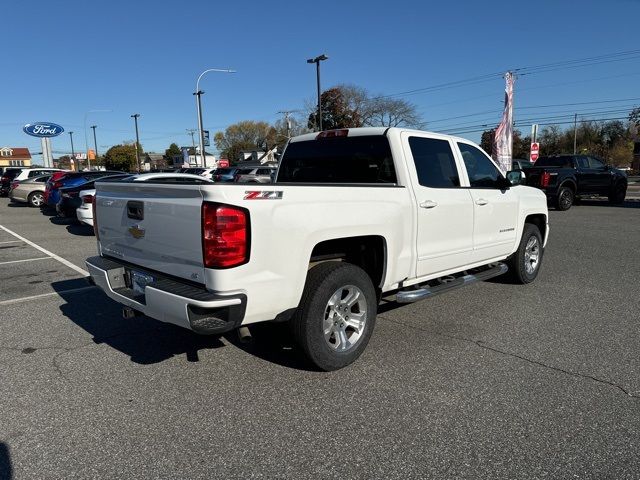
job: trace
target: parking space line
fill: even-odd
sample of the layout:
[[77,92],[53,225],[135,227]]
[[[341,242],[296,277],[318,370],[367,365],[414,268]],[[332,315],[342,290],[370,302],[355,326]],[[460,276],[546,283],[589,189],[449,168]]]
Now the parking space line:
[[12,264],[14,263],[27,262],[41,260],[49,259],[53,258],[48,256],[46,257],[40,257],[28,259],[15,260],[11,261],[0,262],[0,265]]
[[89,272],[79,267],[65,259],[51,252],[5,227],[0,224],[0,229],[12,235],[16,238],[28,244],[34,248],[51,257],[70,268],[83,275],[84,276],[89,276]]
[[90,286],[82,287],[78,288],[65,290],[58,292],[52,292],[41,294],[24,297],[13,299],[8,300],[0,301],[0,306],[8,305],[25,301],[46,297],[50,296],[68,294],[75,293],[97,288],[96,286],[92,285]]

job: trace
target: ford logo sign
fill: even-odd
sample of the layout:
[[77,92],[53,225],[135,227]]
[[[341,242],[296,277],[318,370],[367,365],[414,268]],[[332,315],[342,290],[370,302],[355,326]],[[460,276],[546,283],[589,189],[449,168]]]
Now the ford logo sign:
[[40,122],[36,122],[38,123],[27,124],[23,127],[23,131],[29,135],[36,137],[54,137],[59,135],[64,132],[63,127],[54,123]]

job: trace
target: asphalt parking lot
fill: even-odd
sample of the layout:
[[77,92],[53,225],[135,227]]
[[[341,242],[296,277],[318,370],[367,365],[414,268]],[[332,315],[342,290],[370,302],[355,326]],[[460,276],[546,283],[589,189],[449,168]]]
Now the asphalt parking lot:
[[479,284],[412,305],[382,304],[372,342],[359,362],[333,374],[310,370],[283,329],[273,329],[270,341],[243,345],[234,336],[204,337],[144,317],[123,321],[119,306],[86,282],[83,261],[97,250],[90,230],[25,207],[13,207],[2,197],[0,209],[0,478],[638,478],[640,474],[640,271],[638,259],[640,201],[632,200],[613,208],[601,201],[586,201],[567,212],[550,211],[551,234],[540,277],[530,286],[512,285],[499,280]]

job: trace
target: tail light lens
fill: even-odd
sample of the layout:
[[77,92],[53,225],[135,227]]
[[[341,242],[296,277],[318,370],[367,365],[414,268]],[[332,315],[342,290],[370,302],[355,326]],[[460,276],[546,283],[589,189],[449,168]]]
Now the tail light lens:
[[542,187],[546,187],[549,185],[550,181],[550,173],[546,172],[543,172],[540,178],[540,186]]
[[329,130],[320,132],[316,137],[316,139],[328,138],[343,137],[347,137],[348,135],[349,130],[347,129],[339,129],[337,130]]
[[62,182],[58,181],[54,181],[51,186],[52,188],[57,189],[61,188],[63,184]]
[[13,181],[11,184],[10,188],[13,189],[17,188],[19,186],[20,182],[18,181]]
[[225,205],[204,202],[202,206],[202,226],[203,260],[205,268],[230,268],[246,263],[249,258],[249,215],[247,209]]
[[83,195],[82,198],[83,203],[88,204],[93,204],[94,195]]

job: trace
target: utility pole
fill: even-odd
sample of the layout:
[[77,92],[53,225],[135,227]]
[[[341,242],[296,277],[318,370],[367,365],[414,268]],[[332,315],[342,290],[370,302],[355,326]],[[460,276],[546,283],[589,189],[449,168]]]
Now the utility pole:
[[576,154],[577,146],[577,113],[575,113],[574,116],[574,146],[573,151],[574,155]]
[[195,133],[199,130],[195,129],[186,129],[187,133],[191,135],[192,141],[192,147],[194,151],[194,156],[195,154],[195,144],[194,137]]
[[94,150],[96,159],[97,161],[98,155],[97,143],[96,136],[96,130],[97,126],[95,125],[94,125],[89,128],[93,129],[94,143]]
[[291,127],[290,118],[289,118],[291,113],[295,112],[295,110],[292,110],[288,111],[280,111],[276,113],[282,114],[284,115],[284,119],[286,128],[286,135],[288,139],[291,138]]
[[70,136],[71,146],[72,158],[75,162],[75,156],[73,140],[73,131],[70,131],[68,132]]
[[139,174],[141,171],[140,157],[139,148],[139,141],[138,122],[137,120],[140,116],[141,115],[136,113],[136,114],[131,115],[131,118],[134,118],[136,137],[136,143],[135,148],[136,154],[137,168]]

